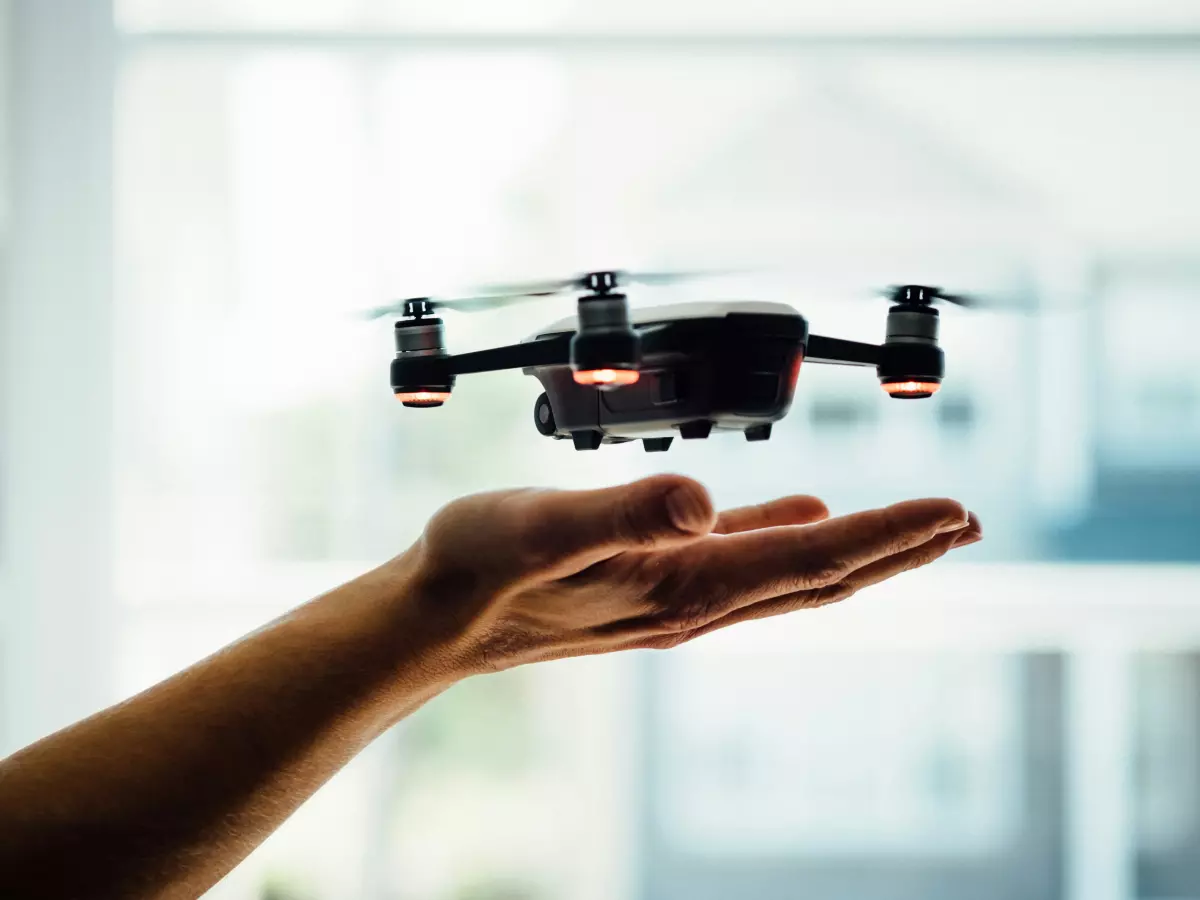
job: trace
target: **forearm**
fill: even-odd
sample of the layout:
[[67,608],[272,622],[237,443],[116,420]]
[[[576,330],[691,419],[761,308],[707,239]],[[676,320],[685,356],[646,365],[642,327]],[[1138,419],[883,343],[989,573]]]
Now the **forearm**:
[[442,636],[431,631],[412,596],[412,566],[404,558],[320,597],[139,696],[47,738],[0,763],[0,896],[194,897],[221,878],[331,776],[381,732],[453,682],[457,676]]

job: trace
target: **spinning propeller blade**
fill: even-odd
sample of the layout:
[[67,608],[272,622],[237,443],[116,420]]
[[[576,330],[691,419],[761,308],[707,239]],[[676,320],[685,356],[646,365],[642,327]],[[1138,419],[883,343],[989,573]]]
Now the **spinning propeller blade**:
[[426,298],[411,298],[371,309],[363,313],[363,318],[372,319],[396,316],[426,315],[440,309],[468,312],[488,310],[566,293],[608,292],[624,285],[662,286],[694,280],[737,274],[736,270],[716,271],[660,272],[634,272],[623,270],[601,270],[566,279],[482,285],[473,296],[450,299]]
[[1015,309],[1015,304],[1007,303],[973,294],[949,293],[938,287],[921,285],[893,285],[875,292],[877,296],[881,296],[893,303],[911,303],[935,305],[941,303],[947,303],[965,308],[978,309]]
[[598,270],[567,279],[484,285],[478,291],[482,297],[516,298],[521,297],[544,297],[562,293],[591,291],[597,288],[598,283],[603,283],[608,290],[630,285],[661,286],[737,273],[733,271],[675,271],[641,272],[622,270]]
[[461,312],[476,312],[499,308],[516,303],[528,301],[536,298],[528,295],[514,295],[509,297],[497,296],[485,296],[445,300],[434,298],[412,298],[369,309],[361,314],[364,319],[373,320],[386,317],[409,316],[413,314],[412,303],[422,303],[421,314],[426,315],[444,309]]

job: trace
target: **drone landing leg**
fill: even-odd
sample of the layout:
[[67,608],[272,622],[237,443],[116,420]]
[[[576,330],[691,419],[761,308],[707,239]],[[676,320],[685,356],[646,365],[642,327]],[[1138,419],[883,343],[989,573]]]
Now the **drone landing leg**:
[[668,450],[673,440],[672,436],[657,438],[647,438],[643,439],[643,444],[645,452],[664,452]]
[[772,423],[767,423],[761,425],[753,426],[746,428],[744,432],[745,438],[749,442],[761,441],[765,441],[770,438],[772,430]]
[[599,448],[602,442],[603,435],[600,431],[583,430],[571,432],[572,439],[576,450],[594,450]]

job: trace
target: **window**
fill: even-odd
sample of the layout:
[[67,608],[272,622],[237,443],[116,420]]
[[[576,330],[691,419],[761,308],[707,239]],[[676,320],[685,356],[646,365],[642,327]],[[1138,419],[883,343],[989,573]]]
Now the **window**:
[[[116,602],[111,635],[95,639],[96,669],[116,672],[114,694],[129,694],[408,545],[437,506],[467,492],[522,484],[600,485],[667,468],[704,479],[722,506],[813,490],[838,512],[915,495],[959,495],[981,514],[989,539],[980,547],[835,609],[713,637],[677,653],[554,663],[460,685],[372,747],[211,894],[219,900],[639,898],[964,896],[1129,900],[1200,893],[1195,857],[1195,654],[1200,647],[1195,376],[1187,368],[1200,193],[1192,110],[1200,94],[1193,5],[1176,2],[953,4],[606,3],[540,0],[462,5],[371,0],[116,2],[113,108],[89,95],[69,121],[106,123],[79,141],[72,159],[115,170],[111,202],[87,213],[113,225],[114,304],[93,322],[101,352],[81,360],[82,374],[112,387],[113,466],[95,466],[103,507],[78,533],[112,540]],[[899,280],[932,280],[1026,303],[1036,314],[943,312],[948,386],[926,405],[892,403],[867,373],[805,366],[794,412],[765,444],[716,439],[651,457],[627,445],[579,454],[533,429],[534,383],[518,372],[462,380],[444,410],[400,410],[388,395],[389,327],[356,314],[398,296],[609,265],[662,267],[779,266],[793,272],[714,280],[704,295],[792,302],[819,332],[877,340],[882,303],[871,290]],[[563,311],[543,301],[447,323],[455,349],[521,338]],[[89,455],[85,432],[55,455],[65,472]],[[67,103],[15,85],[24,110]],[[696,300],[691,287],[648,293],[638,300]],[[73,281],[83,303],[104,273]],[[29,146],[51,148],[61,136],[46,127]],[[5,639],[21,647],[20,617]]]
[[[126,685],[143,683],[406,544],[436,506],[461,493],[512,483],[604,484],[667,466],[704,478],[727,505],[791,490],[820,489],[838,509],[928,493],[968,496],[989,527],[977,559],[997,559],[982,602],[1003,604],[1022,589],[1013,562],[1041,556],[1056,532],[1031,474],[1054,457],[1039,426],[1041,384],[1099,357],[1060,355],[1035,318],[945,310],[942,325],[951,365],[947,391],[923,407],[892,403],[856,372],[806,367],[797,409],[747,467],[741,443],[714,441],[657,459],[622,447],[585,455],[538,437],[530,422],[535,389],[518,373],[463,380],[444,410],[401,414],[387,396],[388,325],[358,321],[354,313],[393,297],[615,262],[663,267],[769,262],[796,267],[800,277],[744,277],[708,286],[714,294],[773,298],[801,305],[816,330],[874,340],[881,302],[868,289],[923,270],[1058,313],[1066,328],[1087,334],[1094,282],[1059,235],[1076,235],[1098,259],[1133,217],[1153,221],[1164,195],[1153,172],[1124,165],[1146,146],[1136,134],[1111,147],[1114,106],[1145,116],[1145,97],[1200,83],[1191,63],[1123,57],[1118,77],[1105,57],[811,55],[725,51],[718,39],[659,54],[619,43],[653,33],[670,46],[669,5],[604,8],[538,3],[473,13],[386,3],[125,5],[120,13],[131,42],[118,85],[118,232],[126,329],[118,381],[120,542]],[[296,882],[321,896],[369,890],[425,897],[727,896],[752,884],[755,897],[791,896],[798,883],[825,897],[955,896],[987,883],[996,896],[1063,897],[1077,854],[1108,852],[1071,832],[1072,705],[1080,701],[1065,636],[978,647],[957,623],[901,653],[864,649],[851,635],[839,651],[800,655],[747,641],[744,650],[560,664],[460,686],[355,765],[222,887],[230,898]],[[447,323],[454,348],[518,339],[561,313],[552,300]],[[714,4],[690,9],[689,35],[742,21],[750,33],[831,31],[839,23]],[[611,52],[569,37],[592,27],[616,34]],[[1155,725],[1129,714],[1134,731],[1152,741]],[[1116,7],[1087,21],[1121,28]],[[849,403],[862,410],[850,428],[835,414]],[[1077,497],[1074,520],[1104,511]],[[1129,417],[1132,443],[1153,424]],[[985,32],[996,23],[956,21],[956,28]],[[344,824],[335,840],[321,826],[332,815]],[[670,289],[652,300],[690,299],[688,289]],[[1028,627],[1039,618],[1024,606],[1011,615]],[[957,593],[919,581],[948,605]],[[1071,161],[1086,143],[1091,169]],[[1026,8],[1027,28],[1050,27]],[[1120,160],[1122,185],[1103,177]],[[1107,105],[1089,105],[1100,83]]]

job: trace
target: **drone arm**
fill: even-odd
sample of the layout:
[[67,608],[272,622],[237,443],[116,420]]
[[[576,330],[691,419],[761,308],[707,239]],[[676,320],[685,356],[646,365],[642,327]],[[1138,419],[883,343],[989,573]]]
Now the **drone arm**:
[[570,363],[570,333],[527,342],[454,355],[447,358],[451,374],[456,375],[543,366],[566,365]]
[[878,345],[816,335],[809,335],[804,362],[809,363],[868,367],[877,367],[880,361],[880,349]]

